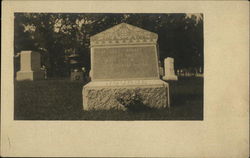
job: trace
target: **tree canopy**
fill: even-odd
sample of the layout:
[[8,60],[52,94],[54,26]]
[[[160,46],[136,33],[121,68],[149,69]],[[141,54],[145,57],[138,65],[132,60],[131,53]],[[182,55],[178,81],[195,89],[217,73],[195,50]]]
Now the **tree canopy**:
[[[81,65],[90,70],[90,51],[89,47],[90,41],[90,37],[115,25],[124,22],[157,33],[159,37],[158,41],[159,45],[160,57],[161,63],[167,57],[173,57],[175,60],[175,68],[203,68],[203,18],[202,14],[147,14],[121,13],[117,14],[107,13],[15,13],[15,19],[14,23],[15,27],[14,38],[14,52],[16,57],[23,50],[35,50],[41,52],[42,56],[42,64],[48,67],[49,76],[61,77],[66,76],[69,69],[68,56],[74,53],[79,54],[81,59]],[[15,65],[17,70],[18,65],[16,61]]]

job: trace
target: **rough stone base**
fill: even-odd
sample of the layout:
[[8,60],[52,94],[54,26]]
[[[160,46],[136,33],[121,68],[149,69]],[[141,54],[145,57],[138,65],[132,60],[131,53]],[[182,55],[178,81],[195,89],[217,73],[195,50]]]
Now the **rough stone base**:
[[41,80],[45,78],[44,73],[43,71],[28,71],[26,72],[22,71],[18,71],[16,75],[16,80],[20,81],[25,80]]
[[128,109],[117,101],[117,95],[120,94],[125,93],[129,91],[137,91],[142,99],[143,104],[151,108],[170,108],[169,93],[169,84],[161,80],[133,80],[131,81],[93,81],[89,83],[83,87],[83,110],[108,110],[112,109],[121,110],[126,110]]
[[178,79],[179,78],[175,75],[170,75],[172,76],[168,75],[170,76],[163,76],[163,78],[162,79],[166,81],[172,80],[173,81],[177,81]]

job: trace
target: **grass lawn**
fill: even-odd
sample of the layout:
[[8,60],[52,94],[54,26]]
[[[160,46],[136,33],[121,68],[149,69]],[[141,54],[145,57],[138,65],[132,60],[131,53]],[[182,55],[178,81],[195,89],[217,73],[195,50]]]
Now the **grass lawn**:
[[190,78],[181,78],[175,82],[170,82],[171,106],[170,110],[166,109],[160,110],[150,110],[138,112],[124,111],[93,111],[87,112],[82,110],[82,88],[85,83],[81,82],[74,82],[67,80],[60,80],[28,81],[14,82],[14,119],[17,120],[203,120],[203,78],[188,77]]

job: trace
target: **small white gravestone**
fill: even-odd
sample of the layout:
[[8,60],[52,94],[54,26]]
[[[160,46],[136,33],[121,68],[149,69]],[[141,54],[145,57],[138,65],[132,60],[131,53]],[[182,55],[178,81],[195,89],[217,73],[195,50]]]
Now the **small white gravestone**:
[[163,80],[178,80],[178,78],[175,74],[174,69],[174,59],[169,57],[164,59],[165,77],[164,75]]
[[24,80],[35,80],[44,79],[44,72],[40,70],[41,65],[40,60],[40,54],[36,52],[32,51],[22,51],[20,55],[20,71],[17,72],[17,77],[15,78],[19,81]]

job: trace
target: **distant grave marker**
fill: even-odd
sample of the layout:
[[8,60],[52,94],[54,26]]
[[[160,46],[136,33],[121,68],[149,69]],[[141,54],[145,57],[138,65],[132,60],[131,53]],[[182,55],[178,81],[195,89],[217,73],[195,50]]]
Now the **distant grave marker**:
[[79,54],[76,54],[75,53],[71,54],[68,58],[69,58],[70,68],[71,69],[70,73],[70,77],[71,81],[83,81],[84,79],[84,74],[81,68],[80,63],[80,58]]
[[16,78],[18,81],[25,80],[38,80],[43,79],[45,78],[44,71],[41,70],[40,54],[38,52],[30,51],[22,51],[20,54],[20,71],[17,72],[17,74]]
[[170,80],[176,80],[174,81],[178,80],[178,78],[175,74],[174,67],[174,59],[169,57],[165,59],[164,60],[165,76],[162,78],[167,81]]

